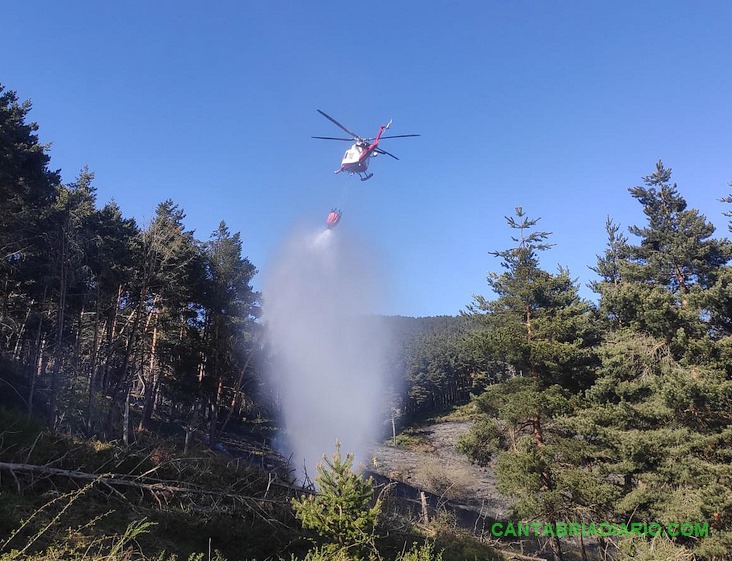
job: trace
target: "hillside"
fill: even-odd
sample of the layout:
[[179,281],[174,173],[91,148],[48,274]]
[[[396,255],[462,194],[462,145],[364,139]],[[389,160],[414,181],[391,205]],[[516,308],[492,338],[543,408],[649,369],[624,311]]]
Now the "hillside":
[[[312,492],[293,485],[288,476],[287,462],[262,445],[252,430],[245,439],[231,432],[217,452],[196,445],[184,456],[180,441],[139,434],[137,443],[131,447],[51,433],[38,424],[0,408],[0,424],[3,428],[0,456],[0,557],[5,561],[17,559],[99,561],[203,559],[206,551],[219,551],[217,559],[290,559],[290,555],[305,555],[315,534],[302,530],[292,511],[290,500]],[[423,542],[428,535],[445,553],[444,560],[463,560],[464,547],[483,552],[482,559],[499,559],[496,555],[460,530],[418,524],[419,515],[411,516],[409,505],[394,495],[385,507],[390,512],[401,512],[400,518],[384,517],[377,542],[384,559],[401,559],[399,552],[413,542]]]

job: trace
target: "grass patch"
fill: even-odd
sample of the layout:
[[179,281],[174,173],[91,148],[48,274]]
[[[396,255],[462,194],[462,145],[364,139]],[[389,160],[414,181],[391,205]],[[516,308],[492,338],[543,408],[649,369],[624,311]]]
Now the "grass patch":
[[415,451],[429,451],[430,444],[429,431],[424,429],[430,425],[449,422],[464,421],[471,421],[475,419],[478,414],[474,403],[472,402],[459,406],[455,406],[449,411],[444,413],[425,415],[414,418],[407,424],[402,427],[396,438],[390,437],[383,442],[388,446],[394,446]]
[[416,468],[415,478],[422,482],[427,490],[435,494],[448,499],[459,499],[467,496],[471,484],[473,480],[472,476],[469,470],[463,466],[447,463],[437,458],[429,458]]
[[396,436],[396,439],[391,438],[385,443],[388,445],[411,450],[418,450],[423,448],[429,444],[429,437],[427,432],[416,427],[411,427],[405,429]]
[[445,413],[437,415],[431,418],[432,423],[439,423],[455,421],[467,421],[474,420],[479,413],[473,401],[471,401],[465,404],[456,406],[449,411]]

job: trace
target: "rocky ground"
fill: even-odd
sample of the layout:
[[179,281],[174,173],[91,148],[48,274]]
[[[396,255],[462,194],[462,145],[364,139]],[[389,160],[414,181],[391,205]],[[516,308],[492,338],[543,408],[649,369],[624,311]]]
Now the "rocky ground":
[[495,471],[493,465],[482,467],[472,464],[467,457],[457,452],[455,446],[460,436],[468,432],[472,422],[464,420],[442,422],[426,426],[414,432],[414,444],[407,448],[384,445],[378,446],[372,453],[374,460],[370,470],[388,478],[447,499],[450,503],[463,506],[490,518],[499,519],[507,518],[510,505],[510,500],[499,493],[496,487]]

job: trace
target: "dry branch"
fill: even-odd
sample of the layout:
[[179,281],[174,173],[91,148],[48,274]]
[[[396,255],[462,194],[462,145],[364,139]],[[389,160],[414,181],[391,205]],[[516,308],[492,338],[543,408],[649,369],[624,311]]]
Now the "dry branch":
[[223,497],[247,501],[274,503],[282,503],[278,500],[241,495],[227,492],[160,482],[151,482],[138,476],[108,473],[104,474],[96,474],[37,465],[0,462],[0,470],[8,470],[15,478],[15,472],[37,473],[43,475],[65,477],[77,480],[96,481],[112,486],[125,486],[152,492],[183,493]]
[[546,559],[544,558],[526,555],[506,550],[497,550],[505,556],[505,559],[513,561],[546,561]]

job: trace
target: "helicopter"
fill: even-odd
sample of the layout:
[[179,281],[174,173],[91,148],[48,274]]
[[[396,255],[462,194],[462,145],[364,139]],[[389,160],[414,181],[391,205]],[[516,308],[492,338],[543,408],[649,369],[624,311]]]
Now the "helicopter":
[[353,142],[352,146],[346,151],[342,159],[340,168],[334,171],[337,173],[346,172],[352,175],[357,173],[363,182],[373,177],[373,173],[367,173],[370,157],[380,154],[384,154],[398,160],[396,156],[378,147],[380,139],[393,138],[416,137],[420,134],[412,134],[383,136],[384,132],[390,128],[392,121],[380,126],[378,133],[375,138],[361,138],[326,113],[318,109],[319,113],[350,135],[351,138],[315,136],[311,138]]

